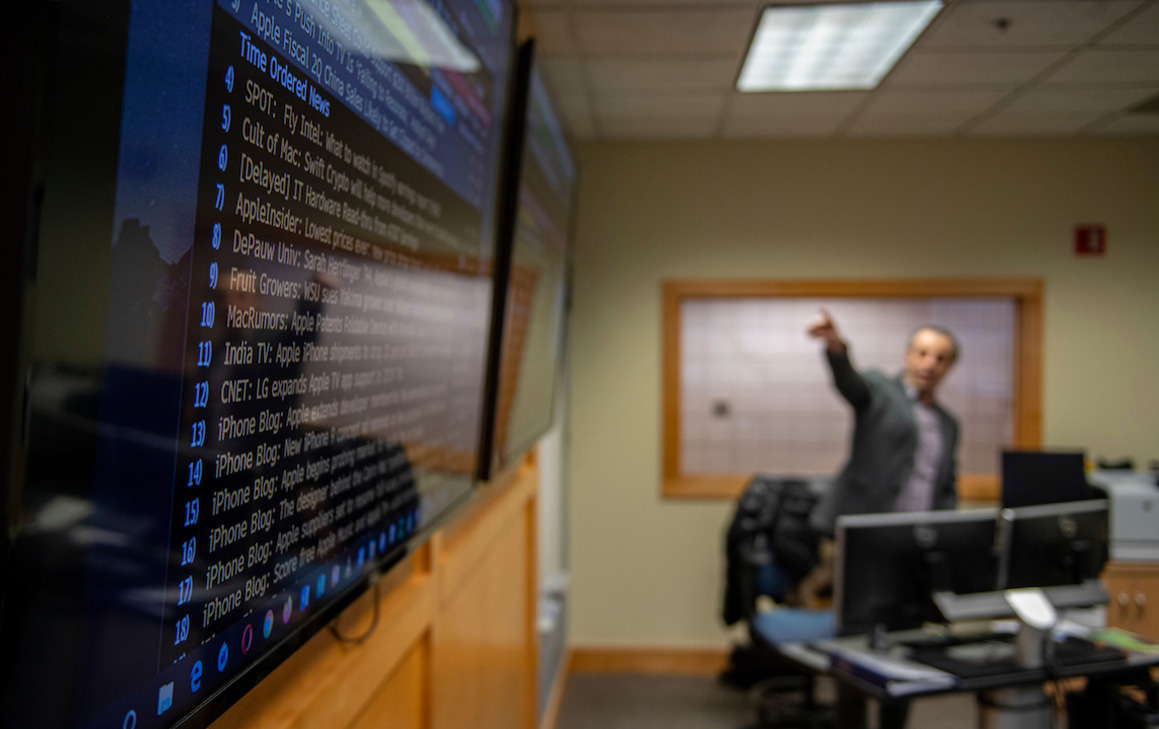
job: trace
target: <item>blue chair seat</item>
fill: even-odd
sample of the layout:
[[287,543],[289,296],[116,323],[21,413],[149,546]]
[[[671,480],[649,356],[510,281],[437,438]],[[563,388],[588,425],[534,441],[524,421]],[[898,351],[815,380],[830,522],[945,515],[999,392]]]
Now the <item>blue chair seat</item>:
[[755,613],[750,620],[750,628],[770,645],[775,646],[780,643],[795,642],[807,642],[836,637],[835,617],[832,610],[805,609],[786,607],[778,607],[771,611]]

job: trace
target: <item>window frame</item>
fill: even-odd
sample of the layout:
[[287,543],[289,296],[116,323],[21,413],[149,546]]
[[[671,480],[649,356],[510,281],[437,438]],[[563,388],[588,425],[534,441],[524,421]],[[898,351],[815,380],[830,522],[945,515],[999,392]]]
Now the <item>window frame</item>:
[[[856,298],[879,299],[965,298],[1006,298],[1014,302],[1013,447],[1027,449],[1041,448],[1043,338],[1042,333],[1043,280],[1035,278],[934,278],[914,279],[759,280],[755,279],[686,279],[662,281],[662,433],[661,496],[666,499],[737,499],[753,473],[694,475],[681,473],[681,385],[681,304],[688,299],[767,298]],[[963,501],[998,501],[1000,494],[999,474],[958,474],[958,493]]]

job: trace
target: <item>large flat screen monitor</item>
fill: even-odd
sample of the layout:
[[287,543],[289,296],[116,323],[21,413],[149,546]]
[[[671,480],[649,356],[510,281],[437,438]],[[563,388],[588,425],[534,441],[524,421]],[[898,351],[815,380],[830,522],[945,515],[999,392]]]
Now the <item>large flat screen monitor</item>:
[[508,162],[518,168],[518,185],[510,189],[507,226],[499,225],[506,235],[497,254],[497,283],[487,405],[488,413],[480,459],[481,477],[486,478],[528,450],[552,425],[563,358],[573,218],[579,173],[556,106],[534,63],[534,43],[528,40],[520,50],[521,79],[516,97],[522,101],[522,117]]
[[491,298],[497,180],[513,50],[514,9],[507,0],[264,0],[26,3],[1,34],[23,53],[24,99],[38,104],[0,144],[19,149],[25,167],[3,170],[27,219],[21,273],[20,348],[2,371],[17,372],[13,439],[3,566],[2,727],[162,727],[207,724],[469,496],[475,477]]
[[997,583],[999,559],[995,552],[995,529],[997,511],[993,509],[856,515],[840,517],[837,522],[837,556],[835,579],[835,609],[840,634],[868,633],[880,625],[889,630],[914,628],[943,618],[931,599],[935,591],[963,594],[993,591]]

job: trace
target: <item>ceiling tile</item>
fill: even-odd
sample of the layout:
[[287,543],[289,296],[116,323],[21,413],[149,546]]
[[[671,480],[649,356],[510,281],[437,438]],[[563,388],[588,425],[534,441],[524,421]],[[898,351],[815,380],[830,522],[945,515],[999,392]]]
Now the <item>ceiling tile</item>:
[[1105,125],[1095,130],[1093,134],[1102,135],[1159,135],[1159,114],[1127,114],[1117,118]]
[[572,138],[581,140],[590,139],[594,139],[597,137],[592,120],[590,118],[574,123],[569,123],[565,127]]
[[585,96],[577,94],[560,97],[557,102],[566,127],[575,136],[581,138],[590,138],[594,136],[593,118],[590,104]]
[[886,78],[883,87],[890,88],[919,85],[942,86],[988,85],[1013,87],[1026,83],[1066,55],[1066,51],[921,51],[914,48]]
[[775,118],[828,117],[843,118],[855,109],[868,96],[868,92],[792,92],[790,93],[734,93],[731,99],[730,118],[736,119],[755,120],[764,117]]
[[1129,21],[1100,41],[1100,45],[1144,45],[1155,46],[1159,45],[1159,4],[1154,4],[1133,17]]
[[[580,138],[666,138],[714,136],[718,131],[729,137],[820,137],[836,135],[853,113],[858,116],[844,133],[853,136],[945,136],[966,132],[975,135],[1157,134],[1155,121],[1142,115],[1121,115],[1122,111],[1159,94],[1159,0],[953,0],[876,91],[741,94],[732,87],[760,8],[769,3],[797,4],[800,0],[523,0],[535,29],[542,72],[571,133]],[[1067,59],[1042,85],[1027,90],[1045,71]],[[1011,22],[1003,32],[993,22],[1005,17]],[[1098,37],[1097,47],[1079,48]],[[979,118],[976,130],[965,125]],[[1107,123],[1092,131],[1091,123]]]
[[539,58],[555,55],[573,55],[577,53],[577,48],[571,30],[569,22],[569,12],[565,10],[542,10],[535,13],[533,22],[535,30],[536,54]]
[[730,114],[723,127],[724,136],[732,138],[773,137],[822,137],[834,135],[844,120],[844,115],[835,114],[830,115],[805,114],[789,116],[747,116]]
[[1096,48],[1084,52],[1045,79],[1046,84],[1063,83],[1102,84],[1159,83],[1159,50],[1105,50]]
[[739,9],[731,8],[716,10],[675,10],[671,9],[647,11],[637,10],[612,11],[602,10],[574,10],[571,14],[575,34],[582,52],[593,54],[614,54],[628,56],[641,56],[663,54],[681,55],[734,54],[738,62],[744,52],[757,16],[756,9]]
[[588,63],[588,75],[595,93],[631,91],[688,91],[711,90],[717,91],[731,87],[738,68],[738,62],[732,58],[696,60],[678,59],[596,59]]
[[1094,120],[1090,115],[1073,116],[1069,115],[1000,113],[969,130],[969,135],[986,136],[1048,136],[1069,135],[1077,133]]
[[600,138],[627,139],[682,139],[707,138],[715,135],[716,119],[712,118],[691,116],[679,117],[660,116],[643,118],[613,118],[600,120]]
[[1004,97],[1006,92],[999,90],[915,91],[883,89],[874,94],[865,113],[870,115],[937,114],[956,114],[969,116],[984,111]]
[[725,97],[723,93],[704,94],[650,95],[625,94],[603,95],[595,97],[594,107],[601,120],[608,118],[681,117],[710,117],[714,119],[719,116]]
[[945,136],[955,133],[968,119],[970,115],[959,113],[915,113],[913,114],[885,114],[863,115],[857,119],[845,133],[845,136],[875,136],[904,137]]
[[1018,114],[1048,113],[1053,114],[1101,114],[1110,113],[1134,106],[1159,92],[1159,87],[1128,89],[1079,89],[1038,87],[1015,99],[1003,110]]
[[547,86],[557,96],[585,93],[587,87],[583,72],[583,62],[574,58],[548,58],[538,59],[537,66],[542,75]]
[[[947,7],[919,42],[921,48],[979,47],[1004,48],[1043,46],[1075,47],[1090,40],[1097,34],[1142,4],[1141,0],[1061,0],[1057,2],[1045,2],[1037,0],[1016,0],[1009,2],[960,2]],[[1009,25],[1003,30],[998,27],[998,19],[1006,19]]]
[[[712,6],[740,8],[746,7],[759,8],[768,3],[762,0],[566,0],[573,6],[588,9],[620,9],[630,5],[634,9],[649,9],[656,8],[661,9],[678,8],[684,6],[696,6],[700,8]],[[790,0],[795,4],[800,4],[801,0]],[[773,4],[780,2],[789,0],[773,0]]]

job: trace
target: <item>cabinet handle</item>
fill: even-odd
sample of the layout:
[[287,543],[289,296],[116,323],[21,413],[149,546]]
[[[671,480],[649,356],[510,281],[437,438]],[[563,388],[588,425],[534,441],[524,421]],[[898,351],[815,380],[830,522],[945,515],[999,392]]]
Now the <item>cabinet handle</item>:
[[1124,612],[1128,607],[1130,603],[1130,596],[1126,593],[1120,593],[1117,598],[1117,601],[1120,608],[1120,612]]
[[1135,604],[1137,608],[1137,611],[1141,616],[1146,606],[1146,595],[1142,593],[1135,594]]

